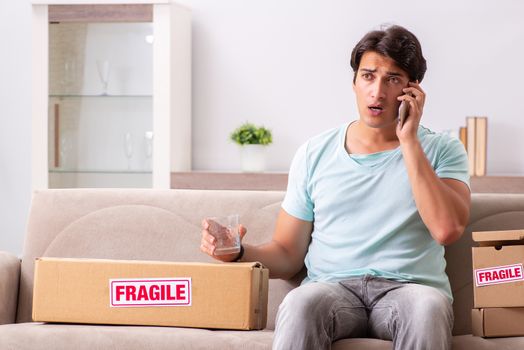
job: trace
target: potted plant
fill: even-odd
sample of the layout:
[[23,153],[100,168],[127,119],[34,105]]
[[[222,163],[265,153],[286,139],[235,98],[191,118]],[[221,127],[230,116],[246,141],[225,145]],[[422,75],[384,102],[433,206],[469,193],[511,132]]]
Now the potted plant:
[[248,172],[263,172],[265,169],[265,156],[266,146],[272,143],[272,135],[270,130],[262,126],[258,127],[251,123],[246,122],[233,131],[230,136],[231,140],[241,146],[242,158],[242,170]]

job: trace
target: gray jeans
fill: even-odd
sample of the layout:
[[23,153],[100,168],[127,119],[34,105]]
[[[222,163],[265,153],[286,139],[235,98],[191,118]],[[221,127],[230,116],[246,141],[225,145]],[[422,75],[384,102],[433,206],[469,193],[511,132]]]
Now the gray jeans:
[[427,286],[411,283],[402,283],[372,276],[367,275],[338,282],[312,282],[301,286],[288,293],[279,308],[277,315],[273,349],[310,349],[315,350],[330,349],[332,342],[345,338],[370,337],[393,341],[394,349],[426,349],[451,349],[451,331],[453,324],[453,313],[450,301],[437,289]]

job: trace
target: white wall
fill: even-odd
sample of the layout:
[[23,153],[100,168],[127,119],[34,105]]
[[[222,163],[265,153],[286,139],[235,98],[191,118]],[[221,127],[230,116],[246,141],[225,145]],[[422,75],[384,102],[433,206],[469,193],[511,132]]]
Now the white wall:
[[0,63],[0,196],[0,250],[6,250],[17,254],[21,252],[31,194],[31,124],[31,75],[30,71],[31,63],[31,8],[28,0],[21,1],[13,0],[0,0]]
[[274,131],[274,143],[270,150],[269,170],[286,170],[296,147],[308,137],[326,129],[357,118],[355,101],[351,86],[352,73],[349,63],[350,52],[358,40],[368,31],[383,23],[396,23],[411,29],[420,39],[428,64],[428,71],[422,85],[428,95],[422,124],[439,131],[449,129],[458,130],[467,115],[485,115],[489,117],[488,174],[524,174],[524,156],[520,150],[524,149],[524,124],[518,103],[524,99],[522,85],[524,70],[519,69],[524,47],[523,2],[506,0],[472,1],[418,1],[278,0],[251,1],[241,0],[181,0],[193,9],[194,146],[193,163],[195,169],[215,169],[234,170],[239,168],[237,147],[228,141],[228,133],[245,120],[264,124]]
[[[351,87],[352,73],[349,64],[350,52],[356,42],[369,30],[384,22],[400,24],[412,30],[421,40],[428,63],[428,71],[422,85],[428,94],[423,123],[436,130],[455,129],[464,124],[466,115],[485,115],[489,116],[488,157],[488,174],[524,174],[524,125],[520,103],[524,98],[524,71],[519,67],[523,53],[524,27],[522,23],[524,3],[517,0],[456,1],[448,0],[428,2],[378,0],[372,2],[340,0],[179,0],[193,9],[193,162],[196,170],[239,170],[239,155],[237,147],[228,140],[229,133],[245,120],[266,125],[274,131],[274,143],[270,148],[269,170],[286,171],[296,147],[310,136],[326,129],[357,118],[354,97]],[[4,126],[0,146],[0,219],[0,249],[21,253],[22,239],[30,196],[30,71],[30,1],[0,0],[1,41],[0,72],[0,115]]]

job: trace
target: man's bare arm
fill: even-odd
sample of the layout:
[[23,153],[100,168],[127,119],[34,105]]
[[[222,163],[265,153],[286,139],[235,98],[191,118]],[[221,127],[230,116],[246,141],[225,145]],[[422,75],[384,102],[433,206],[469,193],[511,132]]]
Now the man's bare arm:
[[452,179],[440,179],[436,174],[426,157],[419,142],[402,144],[402,149],[415,201],[420,215],[423,221],[428,228],[433,238],[439,243],[443,245],[448,245],[459,239],[465,228],[469,219],[470,207],[470,192],[466,184],[460,181]]
[[[292,277],[302,269],[306,253],[310,242],[313,223],[295,218],[282,209],[281,209],[278,216],[274,233],[271,242],[256,246],[243,244],[244,250],[244,254],[241,261],[258,261],[269,268],[271,278],[280,278],[287,279]],[[201,250],[216,259],[223,261],[231,261],[235,259],[237,255],[233,254],[221,256],[214,256],[214,247],[215,239],[207,230],[206,223],[204,220],[202,234]],[[241,234],[242,238],[245,235],[247,230],[243,228]]]
[[425,93],[417,82],[410,82],[408,87],[402,90],[407,94],[398,97],[398,99],[406,101],[410,107],[409,115],[405,124],[397,127],[397,133],[416,205],[423,221],[436,241],[443,245],[451,244],[461,236],[469,219],[470,207],[470,191],[466,184],[460,181],[452,179],[440,179],[429,162],[423,150],[417,135],[418,127],[422,116],[422,112],[425,101]]

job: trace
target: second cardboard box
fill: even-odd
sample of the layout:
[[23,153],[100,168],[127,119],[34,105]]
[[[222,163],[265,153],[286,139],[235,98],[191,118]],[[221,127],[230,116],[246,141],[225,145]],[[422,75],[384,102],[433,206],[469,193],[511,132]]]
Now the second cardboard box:
[[474,241],[479,242],[479,247],[472,247],[473,271],[474,297],[474,308],[503,307],[524,307],[524,273],[523,269],[524,259],[524,230],[512,230],[510,231],[495,231],[473,232],[472,236]]

